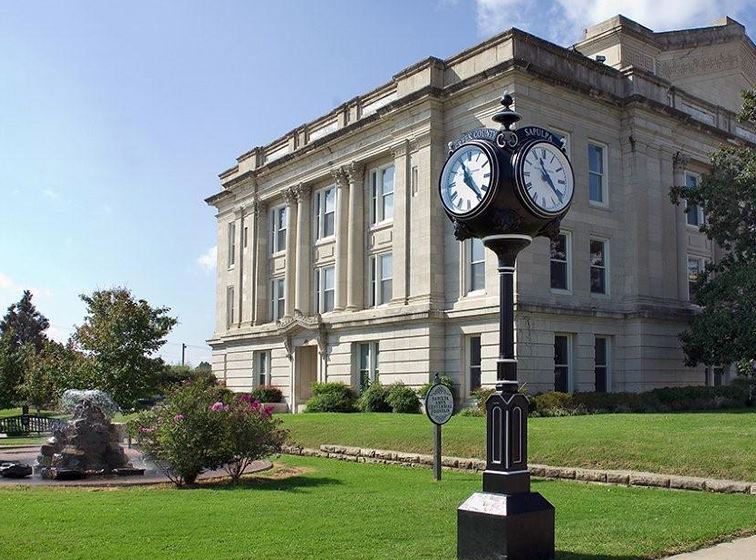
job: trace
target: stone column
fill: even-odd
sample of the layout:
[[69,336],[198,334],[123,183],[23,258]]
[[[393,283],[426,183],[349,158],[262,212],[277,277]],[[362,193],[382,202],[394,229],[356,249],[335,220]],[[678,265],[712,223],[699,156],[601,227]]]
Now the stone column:
[[249,293],[251,312],[251,325],[257,325],[265,321],[265,284],[268,279],[264,269],[267,262],[267,240],[266,236],[267,208],[256,197],[252,202],[251,211],[253,222],[251,226],[251,269],[249,277],[250,288]]
[[409,217],[409,197],[411,186],[411,178],[410,143],[407,139],[392,147],[395,168],[394,179],[394,196],[393,239],[392,249],[393,259],[393,292],[392,303],[406,305],[409,297],[409,274],[410,252],[409,242],[411,225]]
[[[675,215],[677,258],[678,299],[682,301],[688,301],[687,253],[688,240],[687,242],[687,219],[685,209],[685,203],[683,201],[676,209]],[[677,152],[673,157],[674,175],[674,186],[685,186],[685,171],[689,158],[681,152]]]
[[296,276],[294,309],[304,315],[310,315],[310,303],[311,251],[311,210],[311,190],[309,186],[300,184],[294,189],[297,200],[296,241]]
[[236,258],[237,263],[238,280],[236,294],[236,306],[238,311],[235,318],[235,325],[240,328],[242,324],[244,293],[244,258],[243,235],[247,213],[246,208],[242,206],[236,210],[237,225],[236,244],[237,253]]
[[353,162],[344,168],[349,184],[349,203],[347,249],[347,310],[354,311],[362,308],[364,301],[363,265],[364,261],[364,205],[363,201],[364,189],[364,165]]
[[296,256],[297,251],[296,240],[297,205],[295,191],[293,188],[289,188],[282,192],[287,205],[286,255],[285,268],[285,316],[294,316],[295,302]]
[[347,175],[343,169],[339,168],[332,171],[332,175],[336,184],[335,242],[335,272],[335,299],[334,310],[339,311],[346,307],[346,288],[348,281],[346,273],[347,267],[347,238],[350,234],[347,227],[348,221],[348,210],[350,198]]

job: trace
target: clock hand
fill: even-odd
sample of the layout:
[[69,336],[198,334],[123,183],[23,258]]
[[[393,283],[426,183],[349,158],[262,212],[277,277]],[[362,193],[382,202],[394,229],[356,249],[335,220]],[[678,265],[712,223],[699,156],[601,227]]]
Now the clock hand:
[[482,193],[474,182],[471,175],[467,169],[464,163],[460,159],[460,164],[462,168],[463,172],[463,180],[466,185],[474,192],[479,200],[482,198]]
[[546,170],[543,160],[539,158],[539,162],[541,166],[542,171],[541,171],[543,179],[545,180],[554,192],[561,203],[563,200],[563,194],[558,191],[554,185],[552,180],[550,176]]

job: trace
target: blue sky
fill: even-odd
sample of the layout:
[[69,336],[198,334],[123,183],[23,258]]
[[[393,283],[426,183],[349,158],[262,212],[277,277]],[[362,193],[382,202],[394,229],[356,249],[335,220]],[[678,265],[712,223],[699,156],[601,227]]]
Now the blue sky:
[[390,80],[398,70],[430,55],[445,58],[513,25],[566,46],[579,39],[582,28],[620,12],[656,30],[701,26],[726,13],[745,24],[753,38],[756,9],[743,0],[726,0],[717,4],[695,0],[666,2],[605,0],[516,2],[509,0],[449,0],[361,2],[356,0],[268,2],[217,1],[83,2],[0,2],[0,311],[19,298],[24,287],[33,289],[37,306],[52,321],[51,336],[64,341],[85,313],[77,294],[121,285],[155,305],[167,305],[180,320],[162,354],[170,362],[179,360],[181,341],[189,344],[188,359],[195,364],[210,355],[205,343],[214,325],[214,274],[201,259],[215,244],[214,212],[202,200],[218,190],[217,174],[233,164],[236,156],[324,113],[347,100]]

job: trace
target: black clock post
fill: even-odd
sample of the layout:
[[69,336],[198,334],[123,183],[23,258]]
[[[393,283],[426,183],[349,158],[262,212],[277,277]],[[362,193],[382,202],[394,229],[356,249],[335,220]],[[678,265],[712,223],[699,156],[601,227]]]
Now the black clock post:
[[[496,392],[486,401],[486,468],[483,474],[483,491],[474,493],[458,509],[457,557],[461,560],[550,560],[554,558],[555,511],[553,506],[537,492],[532,492],[527,460],[527,438],[528,398],[519,392],[514,344],[514,277],[517,254],[530,245],[534,236],[557,237],[561,219],[569,209],[574,189],[574,179],[569,161],[559,140],[553,133],[538,127],[513,128],[521,116],[509,108],[514,99],[506,93],[500,101],[504,107],[492,118],[502,126],[499,130],[479,129],[467,133],[450,145],[449,157],[439,180],[439,191],[444,208],[454,225],[454,233],[458,241],[477,236],[497,256],[500,289],[499,322],[499,356],[497,361]],[[491,173],[487,176],[488,165],[480,162],[483,154],[490,163]]]

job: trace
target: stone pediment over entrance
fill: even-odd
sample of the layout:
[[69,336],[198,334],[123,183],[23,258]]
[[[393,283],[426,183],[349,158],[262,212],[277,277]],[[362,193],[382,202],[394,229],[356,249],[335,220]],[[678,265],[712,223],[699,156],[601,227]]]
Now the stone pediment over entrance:
[[280,319],[276,324],[276,326],[280,334],[290,336],[301,330],[319,330],[323,323],[320,315],[318,314],[307,316],[296,310],[295,309],[293,316],[286,316]]

